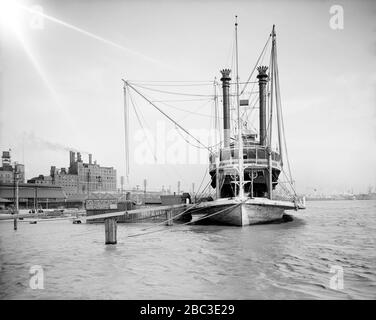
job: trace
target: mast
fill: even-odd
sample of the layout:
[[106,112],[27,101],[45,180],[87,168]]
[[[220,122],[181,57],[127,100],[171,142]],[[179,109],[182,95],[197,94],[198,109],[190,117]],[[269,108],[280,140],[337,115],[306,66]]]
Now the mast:
[[218,133],[219,128],[218,121],[219,123],[218,114],[218,108],[217,87],[217,82],[215,77],[213,85],[214,87],[214,97],[215,117],[215,132],[214,141],[216,148],[215,154],[216,174],[215,172],[216,178],[215,176],[216,182],[216,199],[220,198],[219,174],[219,163],[220,145],[218,145],[218,139],[219,131]]
[[126,95],[127,88],[127,84],[122,78],[123,83],[124,83],[123,87],[124,101],[124,119],[125,139],[125,148],[126,168],[126,175],[127,183],[129,183],[129,134],[129,114],[127,100],[127,93]]
[[280,95],[279,78],[278,71],[277,54],[276,39],[276,35],[273,27],[273,40],[272,45],[274,49],[274,57],[273,55],[274,63],[274,76],[275,82],[276,100],[277,122],[278,132],[278,136],[279,150],[281,166],[283,166],[283,151],[282,140],[281,119],[281,106]]
[[238,61],[238,49],[237,26],[238,26],[237,19],[237,14],[235,17],[235,33],[236,55],[236,102],[237,106],[238,128],[238,158],[239,180],[239,192],[238,196],[241,198],[245,197],[244,196],[244,179],[243,158],[243,154],[242,131],[242,126],[240,114],[239,91],[239,84]]
[[268,168],[269,166],[268,173],[268,193],[269,199],[272,199],[273,182],[272,179],[272,135],[273,113],[273,106],[274,84],[275,81],[274,76],[274,62],[275,56],[274,58],[275,40],[275,27],[273,24],[272,35],[272,46],[271,53],[272,59],[271,59],[270,82],[270,107],[269,111],[270,113],[269,128],[268,151]]

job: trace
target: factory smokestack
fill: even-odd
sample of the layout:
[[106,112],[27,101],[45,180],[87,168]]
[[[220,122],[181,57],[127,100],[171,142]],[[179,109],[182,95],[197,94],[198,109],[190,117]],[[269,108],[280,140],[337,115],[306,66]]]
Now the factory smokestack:
[[266,146],[266,140],[267,136],[266,131],[266,93],[267,95],[266,89],[266,85],[268,81],[268,75],[266,74],[268,67],[266,66],[259,66],[257,69],[259,73],[257,77],[259,80],[259,127],[260,145],[265,146]]
[[70,165],[74,165],[73,164],[75,161],[75,152],[71,151],[69,151],[70,159]]
[[92,164],[92,154],[89,154],[89,164]]
[[231,78],[230,77],[231,70],[229,69],[224,69],[222,70],[221,71],[222,77],[220,80],[222,81],[223,95],[223,114],[224,142],[224,146],[225,148],[229,148],[230,144],[230,93],[229,95],[230,82]]

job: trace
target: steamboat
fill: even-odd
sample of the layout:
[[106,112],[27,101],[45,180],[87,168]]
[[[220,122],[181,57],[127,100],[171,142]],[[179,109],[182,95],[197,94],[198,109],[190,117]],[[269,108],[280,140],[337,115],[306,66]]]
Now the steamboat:
[[[293,187],[292,177],[289,182],[294,191],[284,197],[279,194],[274,195],[274,191],[279,183],[279,178],[284,169],[284,153],[287,157],[287,150],[283,152],[286,144],[283,143],[284,133],[280,98],[275,26],[273,26],[270,38],[272,42],[269,67],[265,66],[257,66],[257,73],[259,101],[259,133],[247,128],[247,120],[243,116],[242,107],[248,107],[248,101],[240,99],[238,68],[237,35],[237,21],[235,25],[236,57],[235,83],[236,87],[235,100],[237,115],[237,128],[231,128],[230,113],[230,91],[231,69],[221,69],[221,74],[223,105],[223,142],[216,151],[210,154],[210,161],[209,170],[211,177],[211,185],[216,191],[215,200],[200,203],[191,210],[191,214],[204,214],[202,221],[206,223],[221,224],[240,226],[270,222],[282,219],[285,210],[296,210],[305,208],[305,202],[304,198],[299,199]],[[273,121],[277,124],[276,135],[273,135]],[[273,138],[277,139],[278,143],[277,148],[273,148]],[[275,112],[277,117],[272,117]]]
[[[276,34],[274,25],[267,41],[249,77],[241,91],[238,70],[238,25],[236,17],[235,28],[235,65],[234,80],[232,83],[232,69],[221,69],[221,80],[222,95],[214,94],[215,107],[216,137],[220,139],[209,150],[209,160],[210,186],[216,191],[211,201],[195,201],[183,214],[200,215],[200,221],[206,224],[221,224],[241,226],[271,222],[282,219],[285,210],[297,210],[305,208],[305,198],[299,198],[295,190],[288,159],[282,112],[277,57]],[[130,87],[189,136],[189,132],[165,113],[153,102],[140,92],[128,81],[124,81],[125,106],[127,100],[126,95],[129,86]],[[258,107],[250,106],[250,99],[243,99],[245,89],[250,82],[258,87]],[[249,111],[258,108],[258,127],[249,128]],[[260,58],[265,55],[265,49],[271,47],[269,66],[259,65]],[[223,122],[220,126],[218,102],[218,96],[222,96]],[[250,81],[255,71],[258,73],[254,82]],[[283,174],[287,179],[287,183],[280,180]],[[128,145],[128,136],[126,132],[126,145]],[[126,111],[126,129],[128,120]],[[198,143],[203,144],[198,140],[192,136]],[[130,151],[126,150],[127,158]]]

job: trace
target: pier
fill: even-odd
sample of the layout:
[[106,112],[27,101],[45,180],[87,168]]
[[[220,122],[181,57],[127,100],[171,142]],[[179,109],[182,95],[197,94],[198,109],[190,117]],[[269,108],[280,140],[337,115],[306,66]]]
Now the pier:
[[153,207],[146,207],[137,209],[108,212],[99,214],[93,214],[93,212],[97,211],[100,212],[104,210],[89,210],[92,214],[84,216],[82,213],[78,215],[69,217],[54,218],[48,219],[44,218],[39,214],[15,214],[4,216],[0,216],[0,220],[12,220],[16,221],[20,218],[42,218],[43,221],[60,220],[73,220],[73,224],[81,223],[81,220],[87,223],[93,222],[104,223],[105,227],[105,244],[117,244],[117,223],[120,222],[126,223],[152,221],[159,221],[167,226],[173,226],[173,220],[177,220],[184,221],[191,220],[190,208],[194,207],[196,205],[185,203],[183,204],[170,205]]
[[120,211],[112,212],[101,214],[91,215],[86,217],[86,221],[100,221],[104,220],[105,228],[105,244],[117,244],[117,225],[118,219],[123,218],[123,222],[135,222],[139,220],[153,219],[158,218],[163,220],[167,226],[173,226],[173,219],[187,219],[187,215],[191,216],[186,210],[193,206],[192,204],[180,204],[178,205],[173,205],[143,208],[126,211]]

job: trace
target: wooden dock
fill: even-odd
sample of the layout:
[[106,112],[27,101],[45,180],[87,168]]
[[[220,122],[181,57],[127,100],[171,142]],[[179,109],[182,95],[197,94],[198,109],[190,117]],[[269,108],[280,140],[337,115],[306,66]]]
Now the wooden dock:
[[172,226],[174,218],[180,218],[184,216],[185,212],[189,210],[189,208],[193,206],[192,204],[181,204],[177,205],[171,205],[165,206],[149,207],[125,211],[108,212],[108,213],[90,215],[86,217],[86,221],[104,221],[105,229],[105,244],[117,244],[117,220],[123,218],[123,221],[132,222],[149,219],[149,220],[155,218],[155,217],[162,218],[166,225]]
[[[176,205],[172,205],[152,207],[148,207],[131,210],[114,211],[101,214],[92,214],[85,217],[78,218],[77,216],[67,217],[63,219],[70,219],[88,221],[104,222],[105,228],[105,244],[117,244],[117,224],[118,220],[122,220],[122,222],[135,222],[148,221],[157,219],[168,226],[172,226],[174,220],[183,220],[190,219],[191,217],[189,210],[195,204],[178,204]],[[41,214],[14,214],[4,217],[0,217],[0,220],[8,220],[13,219],[16,221],[20,218],[41,218]]]
[[171,218],[179,214],[185,210],[183,209],[187,209],[193,205],[189,204],[180,204],[174,205],[151,207],[148,207],[137,209],[122,211],[118,211],[101,214],[87,215],[86,217],[86,221],[92,221],[103,222],[104,219],[109,218],[118,218],[118,223],[121,217],[121,222],[135,222],[139,220],[144,220],[156,218],[158,217],[167,220],[167,216],[171,214]]

